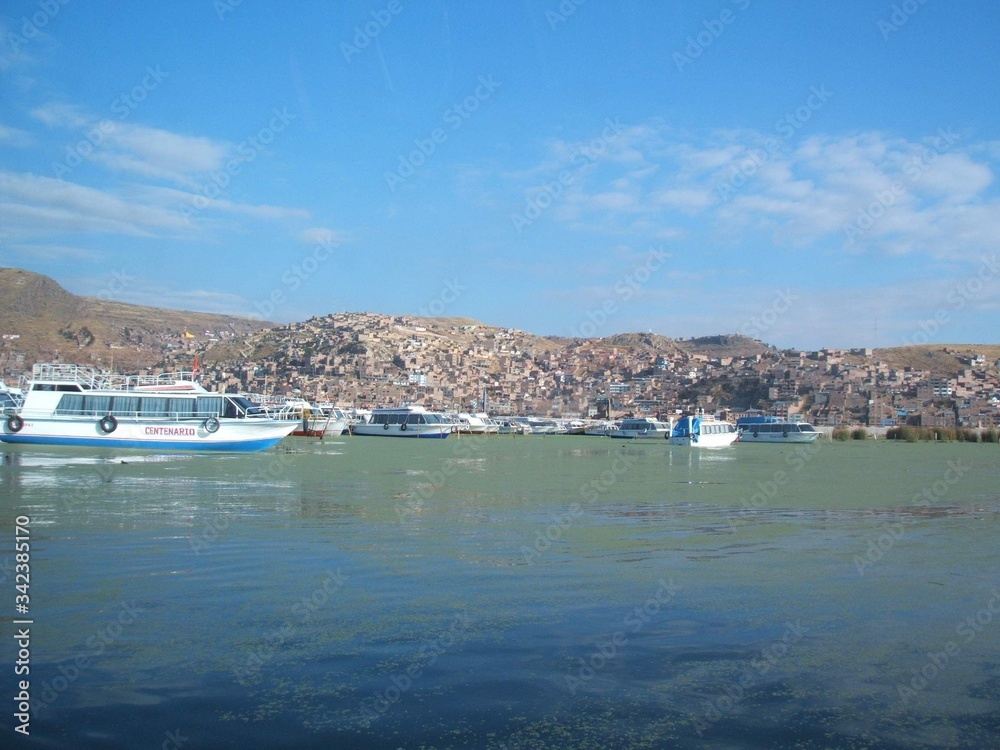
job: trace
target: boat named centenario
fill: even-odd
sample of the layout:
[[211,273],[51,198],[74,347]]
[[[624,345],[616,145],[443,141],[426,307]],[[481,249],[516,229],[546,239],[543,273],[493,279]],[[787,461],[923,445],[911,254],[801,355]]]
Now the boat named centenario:
[[121,376],[85,366],[65,364],[36,364],[26,385],[24,401],[19,407],[4,409],[0,441],[15,444],[50,445],[197,451],[256,451],[272,446],[292,431],[298,423],[269,413],[239,395],[210,393],[196,382],[194,373],[189,372],[142,376]]

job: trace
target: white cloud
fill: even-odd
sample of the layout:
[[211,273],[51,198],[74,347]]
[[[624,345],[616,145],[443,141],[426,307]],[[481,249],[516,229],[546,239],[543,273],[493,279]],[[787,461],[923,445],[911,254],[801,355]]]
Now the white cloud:
[[31,110],[31,116],[50,127],[62,127],[74,129],[81,129],[94,122],[94,119],[86,115],[80,107],[70,104],[55,102],[51,102]]
[[334,246],[342,244],[345,240],[343,234],[331,229],[323,227],[312,227],[300,231],[297,236],[299,240],[305,244],[313,245]]
[[25,236],[47,235],[57,231],[76,231],[136,235],[148,235],[155,231],[171,230],[180,231],[185,229],[185,221],[178,212],[166,210],[160,207],[128,201],[106,192],[61,180],[28,174],[2,171],[0,175],[0,221],[8,231]]
[[13,244],[6,247],[13,256],[32,260],[55,261],[61,260],[94,262],[101,260],[105,257],[102,253],[89,249],[70,246],[50,244]]
[[33,145],[34,141],[33,137],[27,132],[19,129],[6,126],[0,124],[0,145],[4,145],[14,147],[27,147]]
[[199,136],[187,136],[158,129],[130,124],[114,124],[114,128],[107,136],[107,146],[96,150],[91,158],[113,171],[131,172],[145,177],[169,180],[178,184],[193,186],[197,184],[196,178],[222,169],[227,160],[235,154],[234,145]]
[[[768,134],[749,131],[717,131],[700,140],[672,132],[668,126],[659,124],[625,129],[602,157],[573,172],[573,182],[549,213],[553,220],[566,223],[573,231],[615,231],[626,216],[633,227],[683,223],[684,217],[698,217],[700,232],[745,243],[767,241],[784,248],[844,248],[854,252],[919,253],[932,257],[973,256],[1000,243],[1000,202],[995,193],[994,170],[1000,154],[995,144],[964,143],[957,135],[937,134],[918,140],[890,137],[875,131],[837,135],[814,135],[795,143],[766,146]],[[551,143],[543,164],[564,164],[574,153],[575,144],[559,141]],[[613,154],[635,150],[640,167],[616,163]],[[542,182],[536,170],[530,170],[536,182],[521,187],[529,200]]]

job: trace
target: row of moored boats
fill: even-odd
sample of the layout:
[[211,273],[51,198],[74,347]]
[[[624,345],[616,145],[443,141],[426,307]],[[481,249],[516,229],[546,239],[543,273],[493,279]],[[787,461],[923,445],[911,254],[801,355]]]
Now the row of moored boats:
[[3,410],[0,440],[7,443],[191,450],[253,451],[267,448],[289,435],[320,437],[346,435],[443,439],[453,434],[581,434],[624,439],[663,439],[671,444],[698,447],[724,447],[736,442],[813,442],[820,434],[808,423],[780,421],[773,417],[750,417],[733,424],[708,415],[687,415],[672,423],[645,418],[590,424],[581,420],[561,420],[536,417],[491,417],[484,413],[446,413],[415,406],[350,411],[332,404],[313,404],[298,398],[275,400],[245,394],[211,393],[198,384],[194,372],[170,373],[148,376],[123,376],[80,365],[37,364],[22,390],[0,390],[0,406]]

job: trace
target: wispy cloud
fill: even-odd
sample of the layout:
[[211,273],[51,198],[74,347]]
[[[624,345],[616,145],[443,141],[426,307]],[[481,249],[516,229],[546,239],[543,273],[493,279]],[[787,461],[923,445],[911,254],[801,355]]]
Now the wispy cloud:
[[29,260],[56,261],[62,260],[96,262],[104,259],[104,254],[90,249],[72,246],[49,244],[28,244],[16,243],[3,247],[13,257]]
[[198,177],[220,169],[228,159],[235,155],[235,145],[199,136],[189,136],[147,127],[126,123],[116,125],[107,138],[108,147],[94,151],[92,159],[112,171],[128,172],[149,178],[166,180],[180,185],[195,186]]
[[[637,218],[646,219],[651,230],[666,223],[687,226],[696,217],[703,233],[766,241],[790,250],[816,247],[888,254],[915,253],[935,257],[974,257],[1000,243],[1000,207],[994,175],[1000,152],[993,144],[967,143],[947,129],[913,141],[872,131],[842,135],[817,135],[784,143],[755,131],[718,131],[696,139],[660,123],[622,129],[603,152],[584,162],[546,216],[577,231],[616,231],[624,218],[635,228]],[[551,174],[579,159],[579,145],[566,141],[551,141],[537,166],[505,174],[512,183],[522,179],[521,189],[529,199]],[[858,223],[866,229],[852,234],[848,227]]]
[[34,144],[34,138],[26,131],[0,124],[0,145],[21,148],[28,147]]
[[185,222],[179,214],[159,207],[126,200],[105,191],[61,180],[22,173],[0,171],[0,221],[10,233],[22,236],[45,236],[57,231],[69,231],[147,236],[156,231],[171,230],[180,232],[185,230]]

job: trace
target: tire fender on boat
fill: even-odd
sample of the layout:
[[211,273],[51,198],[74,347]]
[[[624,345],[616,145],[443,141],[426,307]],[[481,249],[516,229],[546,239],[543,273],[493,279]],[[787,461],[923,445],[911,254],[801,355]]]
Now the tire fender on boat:
[[13,433],[17,433],[23,428],[24,424],[23,419],[17,415],[11,415],[7,420],[7,428]]
[[400,431],[406,431],[407,429],[407,425],[405,422],[400,425]]
[[220,422],[218,418],[213,416],[206,419],[204,423],[204,426],[207,432],[211,434],[218,431],[220,427]]
[[107,415],[98,422],[99,429],[104,433],[107,434],[114,432],[118,424],[116,418],[111,415]]
[[383,426],[384,431],[389,429],[389,425],[390,424],[386,423]]

